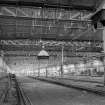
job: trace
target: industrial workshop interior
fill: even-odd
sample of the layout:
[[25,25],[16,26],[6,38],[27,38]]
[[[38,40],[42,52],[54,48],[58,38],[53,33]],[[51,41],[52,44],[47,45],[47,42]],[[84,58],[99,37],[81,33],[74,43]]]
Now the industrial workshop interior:
[[105,105],[105,0],[0,0],[0,105]]

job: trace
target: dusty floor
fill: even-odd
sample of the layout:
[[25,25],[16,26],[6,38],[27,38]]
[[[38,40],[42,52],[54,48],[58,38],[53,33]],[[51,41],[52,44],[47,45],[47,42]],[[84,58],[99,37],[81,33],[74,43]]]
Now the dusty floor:
[[20,80],[22,83],[22,85],[26,93],[30,98],[33,104],[36,105],[105,105],[105,98],[104,96],[100,96],[92,93],[89,93],[85,91],[81,91],[73,89],[60,86],[48,83],[42,82],[37,80],[31,79],[24,77],[26,78],[21,78]]

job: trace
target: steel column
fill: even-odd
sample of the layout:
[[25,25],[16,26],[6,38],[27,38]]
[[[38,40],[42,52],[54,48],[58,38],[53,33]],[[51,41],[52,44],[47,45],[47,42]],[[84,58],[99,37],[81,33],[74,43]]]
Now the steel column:
[[[103,29],[103,44],[104,54],[105,52],[105,26]],[[104,87],[105,85],[105,56],[103,59],[104,71]]]

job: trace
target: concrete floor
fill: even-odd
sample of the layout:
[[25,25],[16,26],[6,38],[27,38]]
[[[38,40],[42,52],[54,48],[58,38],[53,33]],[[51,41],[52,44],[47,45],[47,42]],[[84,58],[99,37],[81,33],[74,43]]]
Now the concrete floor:
[[18,77],[21,78],[18,80],[22,82],[22,85],[26,93],[27,94],[34,105],[105,105],[105,98],[104,96],[100,96],[92,93],[89,93],[85,91],[81,91],[73,89],[60,86],[48,83],[42,82],[37,80],[26,78],[28,77],[22,78]]

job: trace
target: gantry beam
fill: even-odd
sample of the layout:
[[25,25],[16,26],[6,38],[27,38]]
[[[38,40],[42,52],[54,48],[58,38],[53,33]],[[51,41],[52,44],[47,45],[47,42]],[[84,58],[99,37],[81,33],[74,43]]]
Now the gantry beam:
[[46,40],[48,41],[40,40],[42,41],[38,40],[30,40],[26,39],[28,40],[0,40],[0,44],[5,45],[41,45],[39,44],[50,46],[59,46],[63,45],[68,46],[83,46],[81,47],[87,46],[87,48],[90,44],[94,44],[97,48],[97,46],[100,47],[98,46],[102,47],[102,42],[95,42],[87,41],[89,42],[85,41],[84,42],[72,41],[67,41],[69,42],[63,41],[55,41],[51,40],[53,41],[48,40],[50,41]]
[[22,6],[32,6],[36,7],[34,6],[39,7],[54,8],[61,8],[72,9],[85,10],[94,11],[97,9],[93,6],[80,5],[79,6],[77,2],[77,4],[71,2],[70,4],[70,2],[66,4],[64,4],[54,3],[54,4],[50,2],[46,2],[48,1],[46,0],[42,2],[42,1],[37,2],[39,1],[36,2],[32,0],[27,1],[23,0],[0,0],[0,5],[7,5]]
[[[69,52],[64,50],[64,57],[80,57],[82,61],[83,60],[85,59],[86,60],[93,59],[97,59],[98,58],[99,59],[102,55],[102,53],[94,52],[73,52],[69,51]],[[7,56],[37,56],[37,55],[40,50],[34,51],[20,51],[16,50],[14,51],[4,51],[6,57]],[[50,56],[61,57],[61,51],[51,51],[47,50],[47,52],[48,52]]]
[[[51,8],[53,9],[50,8],[47,9],[43,8],[36,8],[26,7],[22,7],[16,6],[18,7],[8,6],[10,7],[6,6],[0,6],[0,12],[1,16],[11,16],[20,17],[35,18],[51,19],[65,20],[75,20],[74,21],[77,19],[74,19],[79,16],[81,17],[78,19],[77,20],[79,21],[83,21],[81,20],[87,18],[92,14],[93,14],[93,12],[89,12],[89,10],[87,15],[85,12],[86,11],[82,11],[76,10],[76,12],[75,14],[75,10],[68,10],[70,11],[64,10],[62,12],[62,9],[55,9]],[[69,14],[70,16],[67,15],[67,17],[66,16],[66,14],[65,17],[66,19],[64,19],[64,16],[63,17],[61,16],[65,14],[64,13],[65,12],[67,14],[66,12],[67,12],[71,13]],[[7,14],[2,11],[3,10],[4,10],[8,13],[11,15],[9,15]],[[50,10],[51,9],[52,12],[48,12],[47,10]],[[53,15],[54,15],[53,17],[51,13],[54,12]],[[83,14],[83,16],[80,15]],[[85,20],[88,21],[87,19]],[[29,12],[28,10],[29,8]],[[43,11],[43,15],[42,13]],[[68,19],[66,18],[69,17],[68,18]]]
[[80,52],[78,51],[85,52],[90,52],[88,51],[97,52],[101,52],[102,48],[102,43],[98,42],[92,43],[94,42],[75,42],[71,41],[67,42],[63,41],[43,41],[39,42],[41,41],[29,40],[2,40],[0,41],[2,48],[2,49],[7,50],[5,49],[10,50],[10,49],[12,50],[16,49],[15,50],[19,48],[19,49],[23,49],[24,47],[24,51],[26,47],[26,50],[30,49],[34,50],[32,49],[38,49],[38,48],[40,49],[43,44],[46,48],[46,49],[57,51],[55,50],[60,51],[62,47],[63,46],[65,47],[63,48],[67,51],[71,50],[69,51]]

